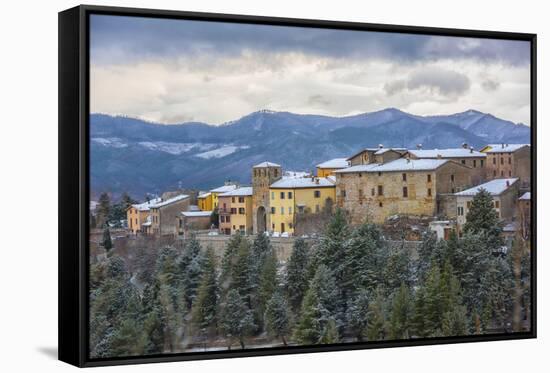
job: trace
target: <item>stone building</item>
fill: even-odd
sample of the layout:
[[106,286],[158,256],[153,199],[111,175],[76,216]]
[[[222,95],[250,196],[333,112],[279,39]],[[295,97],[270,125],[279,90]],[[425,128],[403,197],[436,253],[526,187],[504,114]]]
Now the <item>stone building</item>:
[[405,148],[384,148],[382,144],[377,148],[366,148],[356,153],[347,159],[347,160],[351,166],[363,165],[367,164],[378,163],[386,163],[400,158],[406,153],[407,149]]
[[455,193],[457,209],[457,225],[460,232],[466,222],[466,218],[472,203],[474,197],[482,188],[490,193],[493,199],[493,206],[498,215],[498,218],[505,221],[511,221],[516,212],[519,189],[519,178],[505,178],[503,179],[495,179],[483,184]]
[[357,224],[367,220],[376,223],[383,223],[388,216],[399,214],[426,216],[433,216],[437,214],[438,206],[437,195],[444,193],[454,193],[471,186],[471,169],[465,165],[447,160],[439,159],[422,159],[418,160],[402,158],[382,164],[373,163],[359,165],[336,171],[336,204],[349,212],[353,223]]
[[184,211],[188,211],[190,203],[189,195],[182,194],[168,199],[162,200],[154,204],[150,205],[150,227],[147,231],[151,234],[161,236],[166,235],[174,235],[178,224],[177,217]]
[[487,179],[506,178],[520,178],[521,187],[526,188],[530,187],[531,171],[531,164],[530,145],[526,144],[489,144],[480,150],[487,155]]
[[486,181],[486,154],[475,150],[472,147],[468,148],[467,144],[464,144],[462,148],[440,149],[422,149],[408,150],[406,156],[412,159],[445,159],[460,163],[471,168],[472,183],[475,185],[480,184]]
[[345,168],[349,167],[349,161],[345,158],[336,158],[321,163],[316,166],[316,173],[317,177],[326,177],[332,175],[334,175],[334,171]]
[[518,200],[518,223],[520,226],[522,236],[527,240],[531,235],[531,192],[525,192]]
[[186,235],[189,231],[205,230],[210,229],[212,223],[211,221],[212,211],[185,211],[180,213],[177,217],[177,235],[182,236]]
[[253,194],[252,198],[253,222],[253,231],[255,234],[265,232],[267,227],[271,226],[270,214],[266,213],[270,210],[269,197],[269,186],[282,177],[282,170],[280,165],[269,162],[263,162],[252,167],[252,180]]
[[232,191],[218,195],[219,207],[218,211],[219,215],[219,224],[220,232],[224,234],[233,234],[237,232],[244,234],[252,234],[253,230],[253,209],[252,207],[253,187],[241,187]]

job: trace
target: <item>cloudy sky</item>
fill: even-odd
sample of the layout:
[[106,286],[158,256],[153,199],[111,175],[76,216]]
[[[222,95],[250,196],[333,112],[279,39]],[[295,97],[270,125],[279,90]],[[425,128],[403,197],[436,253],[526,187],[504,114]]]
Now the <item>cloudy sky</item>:
[[92,15],[90,28],[91,78],[91,112],[121,114],[169,124],[196,121],[219,124],[261,109],[342,116],[394,107],[418,115],[447,114],[474,109],[516,122],[530,124],[530,55],[528,42],[304,28],[112,16]]

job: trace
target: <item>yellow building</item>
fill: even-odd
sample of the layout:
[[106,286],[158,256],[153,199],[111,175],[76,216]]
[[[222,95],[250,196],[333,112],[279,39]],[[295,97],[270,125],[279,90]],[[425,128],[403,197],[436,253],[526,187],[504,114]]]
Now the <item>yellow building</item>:
[[155,198],[140,204],[134,204],[130,206],[127,210],[127,217],[128,227],[130,231],[134,234],[144,232],[143,224],[146,224],[148,221],[147,217],[149,216],[151,206],[161,202],[161,198]]
[[252,234],[253,230],[253,212],[252,203],[253,187],[241,187],[232,191],[221,194],[218,196],[219,200],[219,209],[218,209],[220,224],[219,224],[221,233],[226,234],[233,234],[237,232],[244,234]]
[[208,193],[202,193],[198,195],[197,200],[198,206],[201,211],[213,211],[212,194],[211,192],[206,192]]
[[226,185],[210,190],[211,197],[212,201],[212,209],[214,209],[218,207],[218,196],[221,194],[229,192],[234,190],[238,188],[238,186],[234,184],[226,184]]
[[331,176],[329,177],[317,177],[297,178],[289,177],[283,178],[271,184],[269,189],[271,226],[270,229],[272,232],[283,233],[287,232],[293,235],[296,222],[296,214],[309,212],[314,213],[319,213],[327,204],[335,201],[336,195],[335,178]]
[[346,158],[337,158],[321,163],[316,166],[317,170],[317,177],[326,177],[334,174],[335,170],[343,169],[349,167],[349,163]]

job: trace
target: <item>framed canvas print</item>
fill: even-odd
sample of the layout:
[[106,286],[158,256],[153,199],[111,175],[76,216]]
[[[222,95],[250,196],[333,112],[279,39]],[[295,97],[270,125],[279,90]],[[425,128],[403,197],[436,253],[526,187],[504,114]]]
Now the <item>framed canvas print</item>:
[[59,358],[77,366],[91,366],[531,338],[536,337],[536,35],[528,34],[90,6],[81,6],[59,13]]

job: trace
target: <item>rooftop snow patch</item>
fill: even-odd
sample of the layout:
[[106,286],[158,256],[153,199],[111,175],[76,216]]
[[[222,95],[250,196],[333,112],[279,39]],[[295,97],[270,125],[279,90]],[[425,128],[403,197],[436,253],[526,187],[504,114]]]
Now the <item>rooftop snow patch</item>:
[[410,160],[403,158],[401,158],[387,163],[381,164],[379,166],[366,172],[385,172],[408,171],[431,171],[436,169],[445,164],[449,160],[439,159],[428,159]]
[[336,158],[329,160],[319,164],[316,167],[320,168],[337,169],[345,168],[349,166],[349,164],[346,158]]
[[529,146],[531,145],[529,144],[488,144],[490,145],[486,145],[492,149],[487,150],[486,153],[511,153],[516,151],[524,147]]
[[150,206],[152,208],[158,208],[163,207],[182,200],[189,198],[189,195],[183,194],[181,194],[174,197],[167,199],[163,201],[162,200]]
[[518,178],[505,178],[501,179],[495,179],[488,182],[466,190],[454,194],[457,196],[473,196],[477,194],[481,189],[485,189],[487,191],[493,196],[497,196],[501,194],[518,181]]
[[336,172],[334,173],[348,173],[363,172],[367,172],[379,166],[379,164],[373,163],[371,164],[357,165],[334,171]]
[[289,189],[308,188],[331,187],[335,187],[335,184],[333,180],[325,177],[317,178],[312,177],[298,178],[283,178],[270,185],[270,188],[280,188]]
[[527,192],[523,194],[519,199],[520,200],[531,200],[531,192]]
[[219,197],[238,196],[251,196],[253,193],[253,188],[251,187],[241,187],[225,193],[219,195]]
[[225,185],[211,190],[210,192],[219,193],[225,193],[233,190],[237,188],[237,185],[231,184],[229,185]]
[[185,211],[180,213],[186,217],[208,217],[212,215],[212,211]]
[[139,211],[149,211],[151,206],[162,201],[162,199],[160,198],[155,198],[148,201],[138,204],[134,204],[131,206],[135,208]]
[[281,167],[280,165],[275,163],[269,162],[265,161],[267,162],[263,162],[252,167],[254,168],[258,168],[273,167]]
[[461,158],[476,157],[476,158],[483,157],[487,155],[478,151],[471,151],[470,149],[458,148],[453,148],[451,149],[443,149],[421,150],[409,150],[409,153],[420,159],[431,158],[439,158],[437,157],[446,158]]

